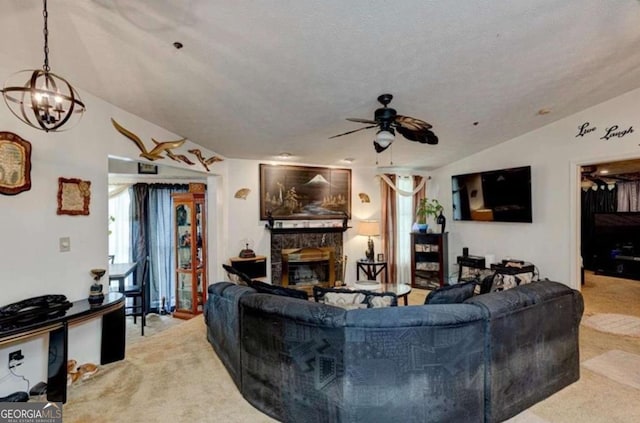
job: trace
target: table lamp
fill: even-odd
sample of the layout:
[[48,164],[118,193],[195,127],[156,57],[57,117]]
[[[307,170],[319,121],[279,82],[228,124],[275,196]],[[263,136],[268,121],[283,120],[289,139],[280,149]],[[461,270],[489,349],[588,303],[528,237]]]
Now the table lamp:
[[366,257],[369,261],[374,261],[375,258],[374,245],[373,241],[371,237],[380,235],[380,226],[378,220],[363,220],[359,222],[358,231],[358,235],[368,236],[368,247],[365,253]]

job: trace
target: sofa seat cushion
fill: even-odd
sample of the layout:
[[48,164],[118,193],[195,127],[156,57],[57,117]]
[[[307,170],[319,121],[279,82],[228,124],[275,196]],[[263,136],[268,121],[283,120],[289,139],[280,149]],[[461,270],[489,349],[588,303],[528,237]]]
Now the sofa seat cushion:
[[368,290],[355,290],[343,288],[336,288],[314,287],[313,292],[314,298],[317,302],[331,305],[347,309],[375,308],[397,306],[397,298],[396,294],[389,292],[376,292]]
[[275,285],[268,284],[257,280],[253,280],[248,284],[255,290],[260,293],[270,294],[301,299],[308,300],[309,298],[308,294],[304,291]]
[[425,299],[424,304],[457,304],[462,303],[473,296],[476,285],[476,281],[470,281],[468,282],[460,283],[453,285],[444,286],[436,289],[430,292]]

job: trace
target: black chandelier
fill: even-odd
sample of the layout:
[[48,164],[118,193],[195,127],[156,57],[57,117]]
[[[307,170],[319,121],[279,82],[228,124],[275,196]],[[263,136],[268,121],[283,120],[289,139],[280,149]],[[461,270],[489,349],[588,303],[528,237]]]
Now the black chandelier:
[[[14,74],[6,81],[2,94],[5,102],[12,113],[25,123],[34,128],[46,131],[61,131],[62,126],[69,123],[65,129],[69,129],[77,123],[86,109],[77,92],[68,81],[50,71],[48,56],[49,51],[48,44],[48,30],[47,21],[48,17],[47,0],[43,0],[44,33],[44,64],[42,69],[20,71]],[[26,83],[18,82],[26,80]]]

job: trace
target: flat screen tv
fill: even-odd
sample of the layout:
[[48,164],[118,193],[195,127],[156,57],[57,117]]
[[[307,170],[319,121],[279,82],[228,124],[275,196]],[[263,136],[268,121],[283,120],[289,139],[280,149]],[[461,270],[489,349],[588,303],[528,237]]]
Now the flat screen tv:
[[452,176],[453,210],[454,220],[471,221],[520,222],[532,223],[531,166],[520,167],[479,172]]

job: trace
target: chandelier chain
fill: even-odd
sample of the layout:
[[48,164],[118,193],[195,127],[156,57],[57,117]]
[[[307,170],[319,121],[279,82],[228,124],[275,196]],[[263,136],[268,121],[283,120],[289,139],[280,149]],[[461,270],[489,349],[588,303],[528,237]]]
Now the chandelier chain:
[[47,0],[43,0],[43,4],[44,10],[43,9],[44,25],[43,33],[44,35],[44,61],[43,70],[48,73],[50,70],[48,58],[49,49],[48,44],[48,21]]

